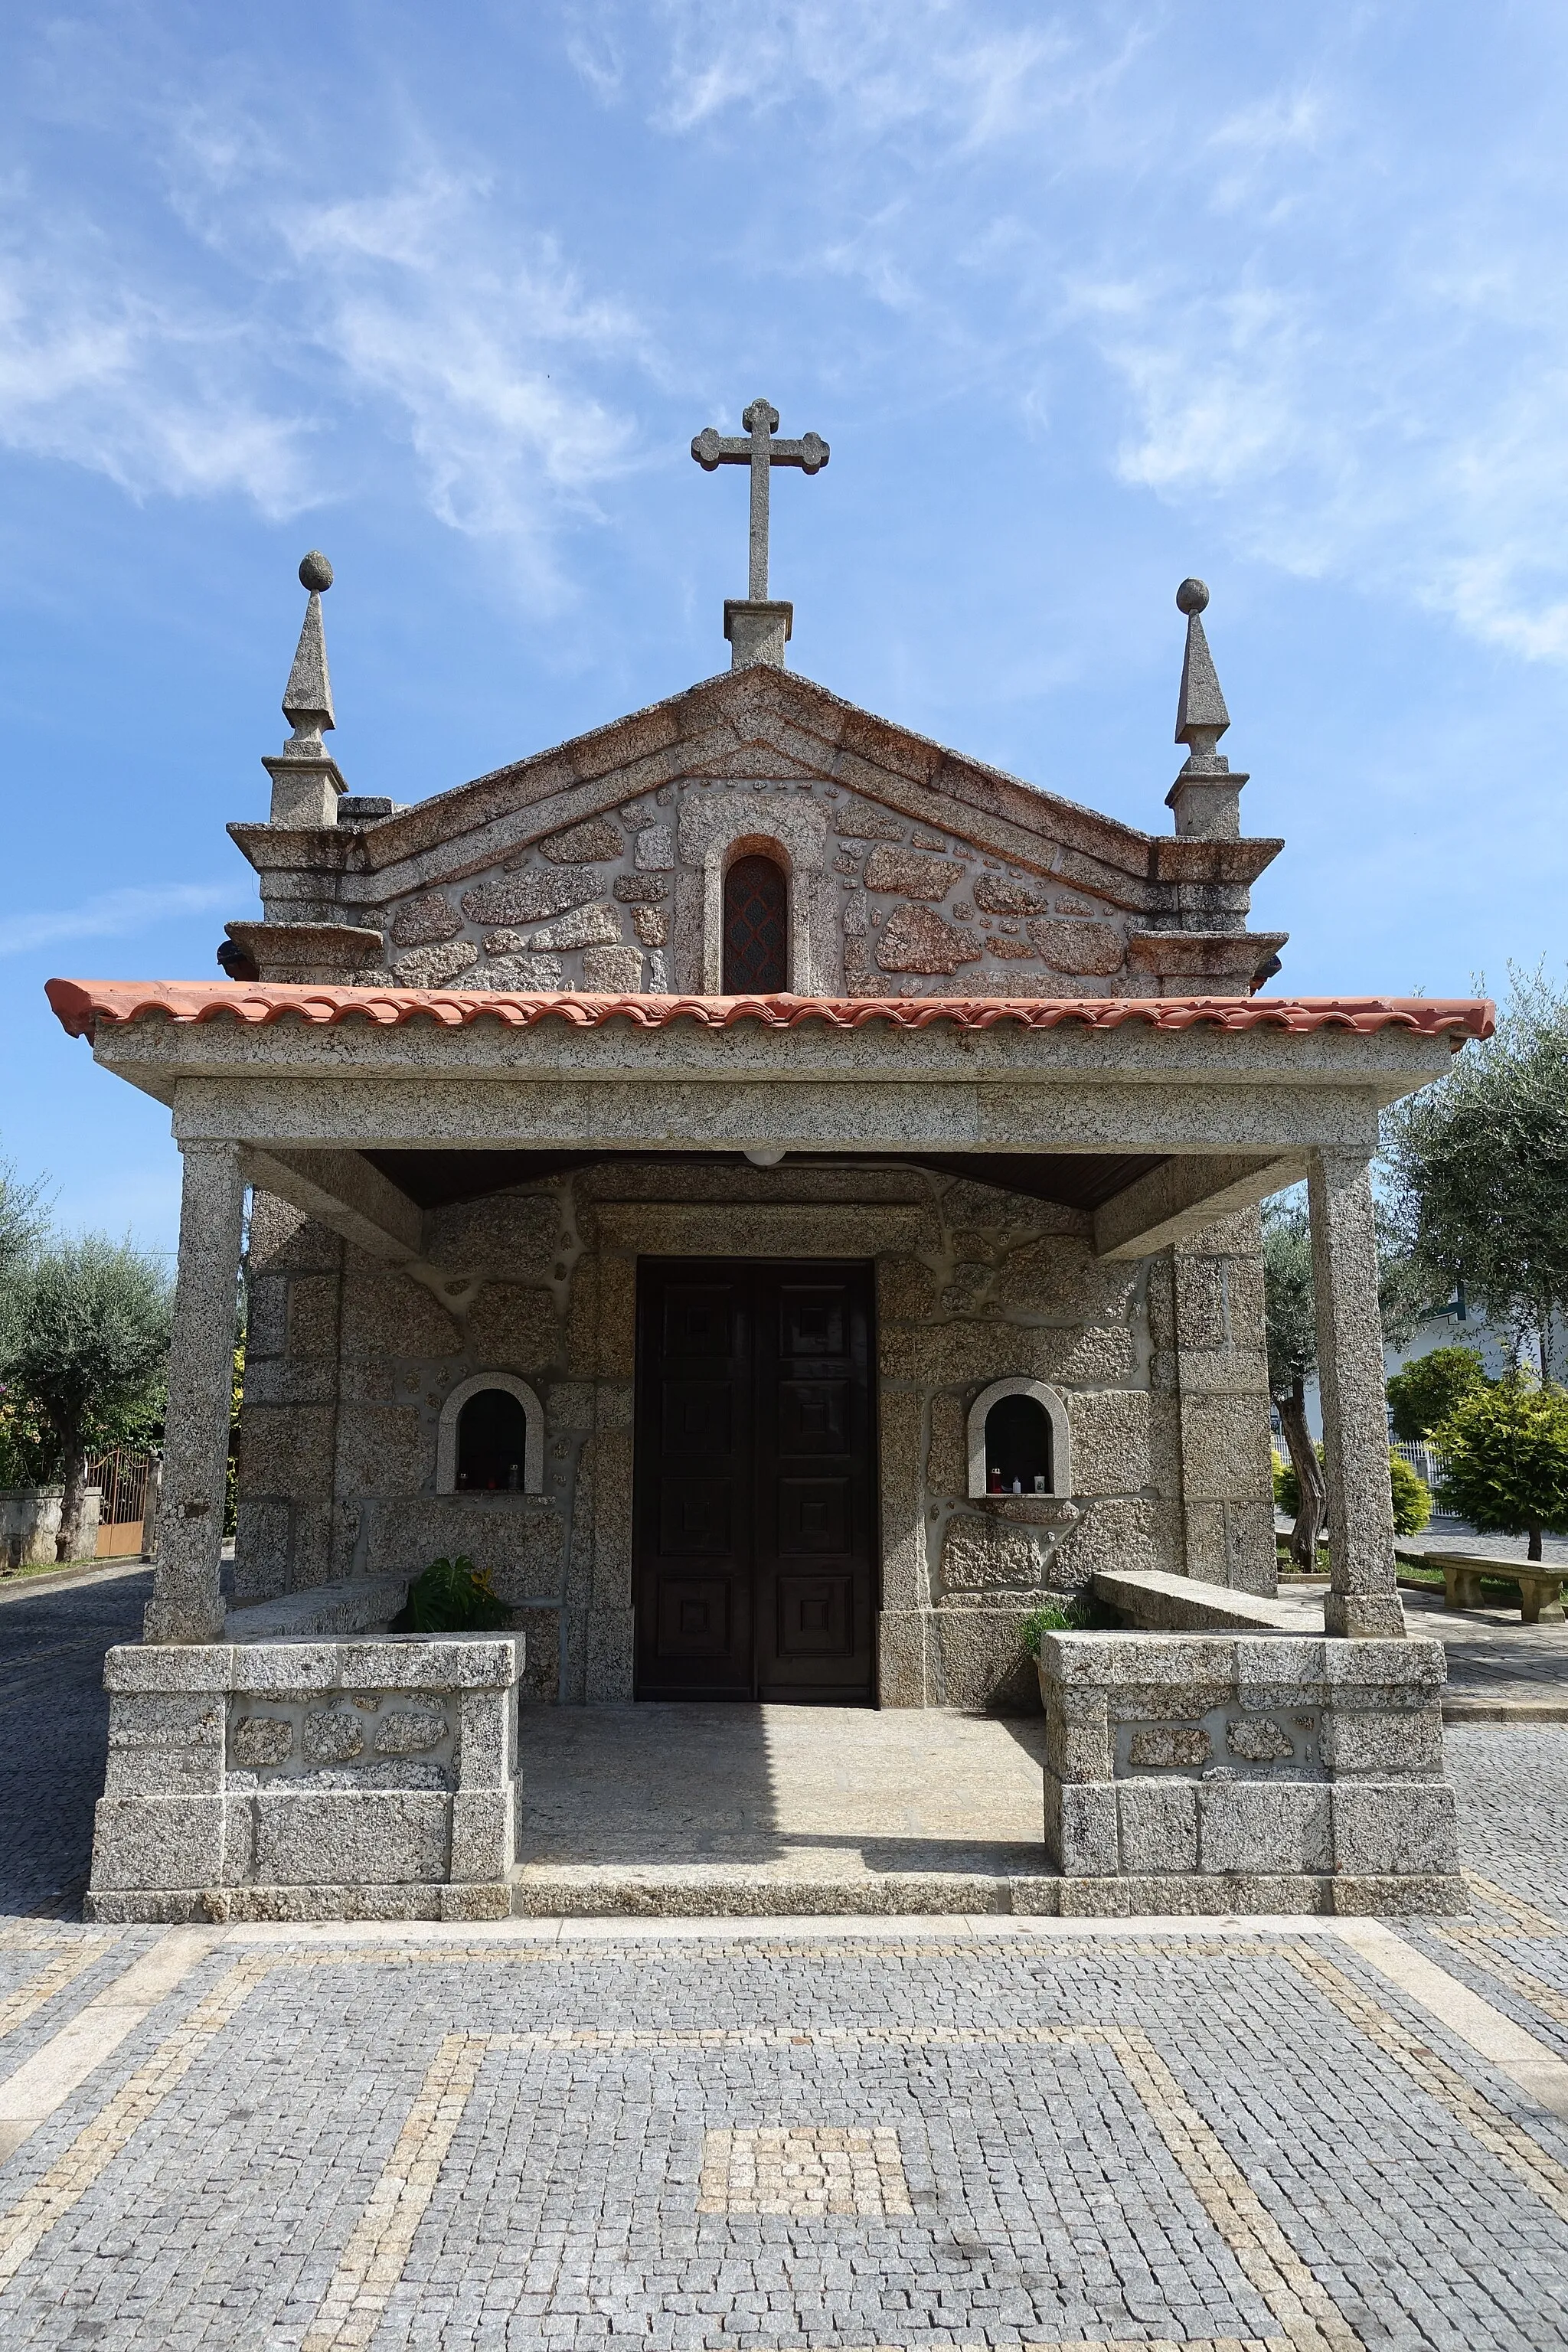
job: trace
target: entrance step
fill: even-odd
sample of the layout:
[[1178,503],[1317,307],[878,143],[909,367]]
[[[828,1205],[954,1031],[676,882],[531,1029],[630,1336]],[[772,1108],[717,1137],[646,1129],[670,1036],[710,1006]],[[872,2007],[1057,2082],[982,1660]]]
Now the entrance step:
[[764,1865],[557,1865],[515,1864],[511,1875],[514,1916],[681,1917],[841,1916],[963,1916],[1025,1911],[1055,1913],[1059,1881],[1051,1875],[1023,1879],[984,1874],[948,1873],[878,1874],[845,1870],[822,1876],[777,1874]]

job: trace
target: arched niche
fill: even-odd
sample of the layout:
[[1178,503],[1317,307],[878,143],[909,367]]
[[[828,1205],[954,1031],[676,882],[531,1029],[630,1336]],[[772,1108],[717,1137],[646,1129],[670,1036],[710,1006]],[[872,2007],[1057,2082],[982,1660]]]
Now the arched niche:
[[[1065,1399],[1058,1389],[1030,1378],[1017,1376],[1001,1379],[982,1391],[970,1408],[967,1423],[968,1493],[971,1498],[984,1496],[988,1491],[987,1433],[994,1410],[1003,1408],[992,1435],[1022,1461],[1027,1452],[1029,1431],[1039,1424],[1047,1454],[1045,1492],[1063,1498],[1072,1495],[1070,1433]],[[1023,1491],[1033,1492],[1032,1477],[1025,1476]]]
[[543,1492],[544,1419],[542,1404],[532,1388],[513,1374],[499,1372],[479,1372],[455,1386],[442,1404],[437,1433],[437,1492],[442,1494],[488,1490],[458,1486],[464,1408],[488,1392],[497,1392],[512,1400],[521,1407],[524,1428],[524,1450],[521,1479],[518,1489],[498,1489],[536,1495]]
[[764,855],[779,866],[786,879],[788,916],[788,991],[796,994],[818,994],[832,966],[825,928],[823,885],[826,872],[826,820],[824,811],[808,797],[780,791],[712,789],[686,798],[679,816],[679,852],[683,870],[677,881],[678,933],[689,985],[704,994],[722,993],[725,877],[735,861],[749,855]]
[[787,992],[790,979],[788,877],[779,859],[760,849],[748,849],[731,856],[723,879],[721,961],[721,991],[726,995],[772,994]]

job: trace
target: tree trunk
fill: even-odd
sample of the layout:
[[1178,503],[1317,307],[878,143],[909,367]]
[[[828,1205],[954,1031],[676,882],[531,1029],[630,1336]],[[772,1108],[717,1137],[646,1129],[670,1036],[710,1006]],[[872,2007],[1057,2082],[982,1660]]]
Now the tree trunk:
[[1296,1378],[1288,1396],[1279,1401],[1282,1428],[1298,1486],[1299,1506],[1289,1544],[1289,1555],[1297,1569],[1309,1573],[1316,1572],[1318,1539],[1326,1516],[1326,1495],[1322,1469],[1310,1438],[1305,1414],[1303,1379]]
[[1528,1531],[1527,1560],[1537,1564],[1542,1560],[1542,1528],[1538,1525],[1531,1525]]
[[60,1525],[57,1539],[57,1562],[69,1561],[80,1556],[81,1525],[84,1511],[88,1463],[77,1433],[71,1432],[64,1445],[64,1481]]

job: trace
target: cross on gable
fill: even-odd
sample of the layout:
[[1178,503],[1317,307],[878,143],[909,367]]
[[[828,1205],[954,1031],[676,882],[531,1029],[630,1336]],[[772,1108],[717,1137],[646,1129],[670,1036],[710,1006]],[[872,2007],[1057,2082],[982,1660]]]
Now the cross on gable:
[[691,440],[691,456],[705,470],[712,471],[724,465],[749,465],[751,470],[749,599],[764,603],[768,596],[769,482],[773,466],[795,467],[812,476],[828,464],[829,445],[813,431],[797,439],[773,439],[780,420],[778,411],[762,396],[750,404],[742,415],[746,436],[721,436],[713,426],[706,428]]

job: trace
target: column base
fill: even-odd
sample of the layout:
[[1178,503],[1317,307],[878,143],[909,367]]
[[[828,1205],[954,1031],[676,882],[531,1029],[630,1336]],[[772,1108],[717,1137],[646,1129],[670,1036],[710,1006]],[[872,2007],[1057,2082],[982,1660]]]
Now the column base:
[[1324,1597],[1324,1629],[1331,1637],[1353,1639],[1405,1639],[1408,1634],[1402,1603],[1397,1593],[1342,1594],[1331,1591]]
[[188,1601],[171,1596],[155,1596],[145,1605],[142,1641],[147,1645],[204,1645],[223,1643],[226,1631],[226,1609],[221,1595]]

